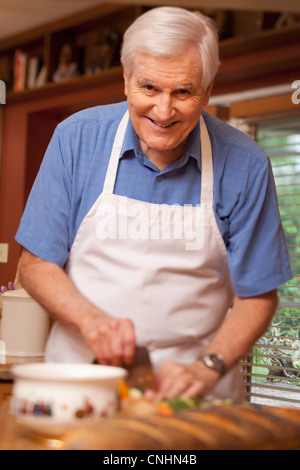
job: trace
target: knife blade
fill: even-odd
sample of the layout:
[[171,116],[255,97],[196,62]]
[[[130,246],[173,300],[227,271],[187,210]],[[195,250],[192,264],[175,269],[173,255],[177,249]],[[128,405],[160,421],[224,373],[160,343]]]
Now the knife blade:
[[[135,388],[144,389],[153,388],[155,381],[155,377],[150,358],[149,352],[147,348],[143,346],[137,346],[135,352],[134,358],[132,364],[123,364],[122,367],[127,370],[128,374],[126,378],[126,382],[129,388]],[[93,363],[98,364],[97,359],[94,359]]]
[[135,352],[134,358],[132,363],[128,365],[124,365],[124,368],[127,370],[128,374],[126,381],[129,388],[135,388],[146,389],[154,387],[155,379],[154,373],[151,362],[150,356],[147,348],[142,346],[137,346]]

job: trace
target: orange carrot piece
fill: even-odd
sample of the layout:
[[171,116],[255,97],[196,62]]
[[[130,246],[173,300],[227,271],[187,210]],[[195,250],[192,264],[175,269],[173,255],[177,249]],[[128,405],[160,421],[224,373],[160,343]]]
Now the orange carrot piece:
[[128,398],[129,396],[129,392],[128,387],[126,383],[127,382],[121,381],[119,384],[119,396],[120,400],[123,400]]
[[166,403],[162,402],[158,404],[157,409],[158,413],[164,415],[173,415],[174,413],[174,411],[170,405]]

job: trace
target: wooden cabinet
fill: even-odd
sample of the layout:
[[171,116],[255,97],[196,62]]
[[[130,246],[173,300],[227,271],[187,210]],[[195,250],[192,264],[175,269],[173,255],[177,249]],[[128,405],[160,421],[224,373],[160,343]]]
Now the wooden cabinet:
[[[91,59],[90,52],[102,30],[118,31],[121,35],[128,26],[141,11],[141,7],[106,5],[65,20],[2,42],[0,46],[0,71],[1,69],[1,59],[8,67],[12,66],[16,49],[20,49],[26,55],[28,60],[36,55],[40,55],[43,64],[47,69],[46,80],[43,86],[32,88],[25,86],[23,91],[15,92],[13,82],[8,82],[6,104],[0,107],[0,153],[1,173],[0,196],[0,242],[9,243],[8,264],[0,263],[0,285],[7,285],[8,281],[14,280],[20,252],[20,248],[14,239],[27,198],[50,138],[58,122],[74,112],[89,106],[111,103],[124,100],[122,69],[115,55],[102,71],[89,74],[87,69]],[[57,68],[61,47],[67,43],[71,43],[76,51],[75,58],[78,62],[79,76],[56,83],[52,81],[53,74]],[[7,70],[7,81],[11,75]]]
[[[0,77],[5,81],[8,92],[17,92],[38,87],[57,80],[55,76],[60,61],[71,63],[75,65],[76,73],[70,73],[68,77],[82,76],[97,70],[119,64],[119,52],[123,33],[128,26],[141,11],[141,7],[110,5],[104,5],[47,25],[42,28],[37,28],[24,34],[3,40],[0,44]],[[69,46],[68,52],[63,46]],[[70,53],[71,57],[66,56]]]
[[55,126],[68,115],[80,109],[98,104],[104,104],[124,100],[122,72],[121,66],[103,72],[98,76],[87,77],[82,83],[81,79],[66,82],[58,86],[50,86],[36,92],[26,92],[19,98],[15,95],[8,98],[5,110],[5,120],[3,142],[2,177],[0,199],[0,240],[9,243],[9,263],[1,265],[0,275],[0,284],[6,284],[10,280],[14,280],[17,265],[20,254],[20,247],[15,243],[14,238],[27,197],[34,179]]

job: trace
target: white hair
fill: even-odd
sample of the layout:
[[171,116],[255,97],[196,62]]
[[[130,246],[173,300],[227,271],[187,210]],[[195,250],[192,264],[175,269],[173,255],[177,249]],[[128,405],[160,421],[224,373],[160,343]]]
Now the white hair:
[[159,7],[152,9],[138,17],[125,32],[121,52],[121,58],[127,76],[130,77],[134,69],[135,58],[138,53],[141,53],[153,56],[178,57],[183,54],[186,49],[189,45],[199,48],[200,53],[199,58],[202,62],[202,87],[206,90],[216,75],[220,63],[219,58],[218,36],[215,23],[212,19],[198,12],[192,12],[182,8],[176,7]]

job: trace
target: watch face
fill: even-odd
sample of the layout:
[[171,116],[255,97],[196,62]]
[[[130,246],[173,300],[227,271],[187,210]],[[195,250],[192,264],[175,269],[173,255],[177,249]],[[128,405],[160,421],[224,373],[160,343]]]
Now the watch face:
[[203,362],[209,367],[214,369],[222,375],[224,372],[224,363],[223,359],[221,355],[212,354],[208,354],[202,358]]
[[211,357],[210,357],[214,365],[218,367],[221,366],[222,366],[223,362],[219,357],[215,355],[211,355]]

